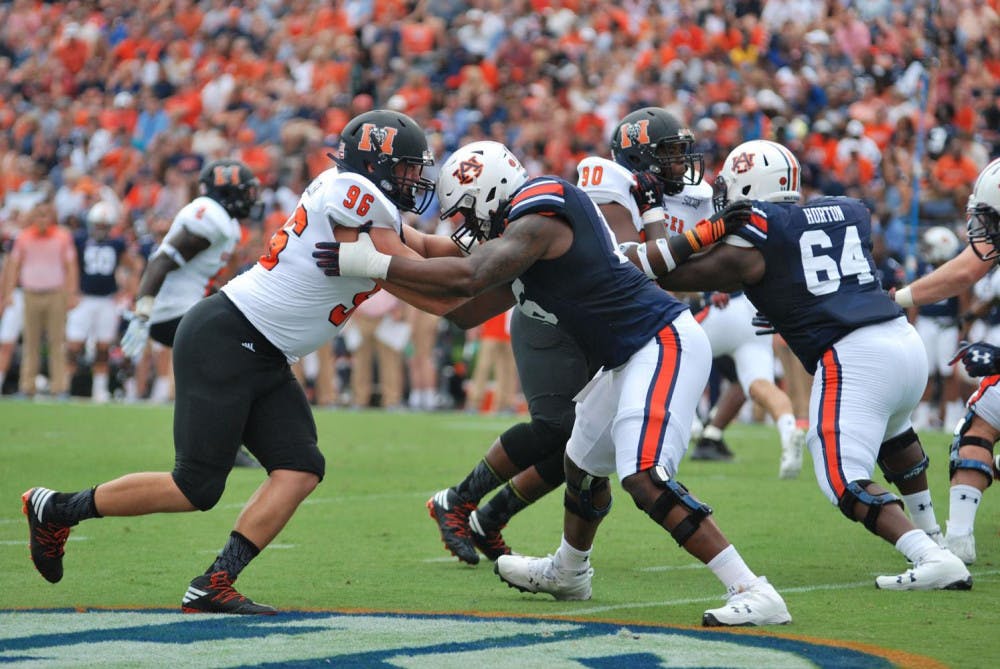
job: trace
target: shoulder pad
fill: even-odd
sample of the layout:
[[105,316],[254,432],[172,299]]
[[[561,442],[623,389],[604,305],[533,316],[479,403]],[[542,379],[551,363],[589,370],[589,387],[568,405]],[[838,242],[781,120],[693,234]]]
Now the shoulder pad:
[[358,174],[326,170],[307,189],[302,198],[302,203],[308,212],[317,214],[327,220],[332,224],[355,228],[370,222],[375,227],[394,229],[398,233],[401,229],[402,222],[399,210],[371,181]]
[[212,242],[224,235],[230,226],[231,217],[224,207],[215,200],[205,196],[199,196],[183,207],[175,217],[171,229],[178,227],[183,227],[191,233],[204,238]]
[[578,180],[576,185],[583,190],[596,204],[602,204],[614,202],[627,207],[633,200],[630,190],[634,184],[633,174],[626,168],[617,163],[600,157],[591,156],[582,160],[577,166]]

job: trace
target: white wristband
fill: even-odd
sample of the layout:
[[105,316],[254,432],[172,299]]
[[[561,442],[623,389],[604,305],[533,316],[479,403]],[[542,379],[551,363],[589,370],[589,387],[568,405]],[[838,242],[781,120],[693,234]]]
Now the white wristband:
[[663,238],[658,238],[656,242],[657,247],[666,265],[668,272],[673,271],[678,266],[669,248],[667,239]]
[[655,281],[658,277],[652,269],[647,254],[647,245],[644,243],[637,246],[637,256],[641,266],[646,275],[651,279]]
[[154,307],[155,297],[151,295],[144,295],[136,300],[135,306],[133,312],[137,317],[143,320],[148,320]]
[[913,299],[911,288],[909,285],[896,291],[894,296],[895,302],[905,308],[910,308],[916,306]]
[[654,207],[641,214],[641,218],[644,224],[651,224],[661,222],[665,219],[665,209],[661,206]]

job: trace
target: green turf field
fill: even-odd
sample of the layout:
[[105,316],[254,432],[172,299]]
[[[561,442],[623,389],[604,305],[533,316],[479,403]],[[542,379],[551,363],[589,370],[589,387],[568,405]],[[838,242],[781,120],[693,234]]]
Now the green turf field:
[[[594,553],[594,597],[589,602],[564,602],[518,593],[499,582],[487,561],[474,568],[461,565],[446,553],[423,504],[434,491],[459,481],[511,420],[466,415],[320,411],[317,416],[321,447],[327,458],[327,477],[278,538],[240,577],[240,589],[252,598],[286,609],[353,609],[413,612],[475,612],[582,618],[697,626],[703,610],[722,604],[719,581],[641,514],[616,484],[616,505],[600,531]],[[780,634],[867,644],[927,656],[953,667],[995,667],[997,594],[1000,590],[1000,491],[988,492],[977,520],[978,563],[971,569],[976,582],[972,592],[885,592],[874,589],[874,575],[903,571],[906,562],[894,549],[846,519],[819,494],[809,462],[799,481],[777,480],[778,446],[774,430],[763,426],[733,426],[726,439],[739,456],[733,463],[684,462],[678,478],[715,509],[715,518],[755,571],[766,575],[784,596],[794,620],[790,626],[772,629]],[[44,581],[31,566],[19,495],[31,485],[74,491],[132,471],[171,469],[171,408],[35,403],[0,400],[0,608],[129,607],[176,608],[189,580],[207,567],[226,538],[241,505],[261,481],[261,470],[234,470],[221,503],[211,512],[89,521],[74,529],[67,547],[65,579],[55,586]],[[516,517],[504,535],[519,553],[544,554],[557,548],[561,530],[561,493],[548,497]],[[947,519],[947,435],[927,432],[924,437],[939,522]]]

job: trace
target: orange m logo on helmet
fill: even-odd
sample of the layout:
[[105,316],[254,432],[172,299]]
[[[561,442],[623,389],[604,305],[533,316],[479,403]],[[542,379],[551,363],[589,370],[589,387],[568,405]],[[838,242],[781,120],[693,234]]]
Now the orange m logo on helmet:
[[469,159],[461,161],[458,168],[452,173],[461,185],[466,185],[470,184],[476,179],[480,177],[483,171],[484,167],[477,156],[473,155]]
[[743,152],[740,155],[733,158],[732,171],[736,173],[741,174],[746,172],[753,168],[753,162],[755,154]]
[[213,178],[214,186],[219,187],[227,185],[237,186],[240,182],[239,169],[236,165],[217,165],[213,170]]
[[361,136],[357,145],[360,151],[378,151],[389,155],[393,155],[393,142],[398,130],[392,127],[378,127],[370,123],[366,123],[362,125]]
[[644,119],[634,123],[622,125],[620,132],[620,146],[624,149],[632,147],[633,143],[638,144],[650,144],[650,139],[648,133],[648,127],[649,121]]

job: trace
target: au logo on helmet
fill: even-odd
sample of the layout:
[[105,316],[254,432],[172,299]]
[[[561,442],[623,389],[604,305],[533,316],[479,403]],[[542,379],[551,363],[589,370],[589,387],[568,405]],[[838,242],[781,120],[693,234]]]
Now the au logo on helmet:
[[622,149],[626,149],[632,147],[633,143],[638,144],[650,144],[650,138],[648,132],[649,121],[646,118],[635,123],[622,124],[620,132],[621,132],[620,143]]
[[467,159],[460,162],[458,168],[452,173],[461,185],[468,185],[472,183],[481,176],[484,167],[477,156],[473,155]]
[[733,158],[732,167],[732,171],[738,174],[741,174],[746,172],[753,168],[754,156],[756,154],[744,152]]
[[380,127],[370,123],[365,123],[362,127],[361,135],[358,144],[359,151],[377,151],[391,155],[393,154],[393,143],[397,133],[397,129],[392,127]]

